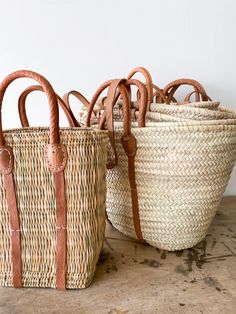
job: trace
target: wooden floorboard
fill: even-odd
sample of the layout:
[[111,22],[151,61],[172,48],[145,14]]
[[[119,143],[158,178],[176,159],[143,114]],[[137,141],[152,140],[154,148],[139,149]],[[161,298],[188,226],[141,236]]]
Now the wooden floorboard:
[[192,249],[176,252],[165,252],[147,245],[141,244],[122,235],[111,226],[107,226],[105,243],[93,282],[89,288],[77,291],[59,291],[51,289],[26,289],[0,288],[0,313],[6,314],[31,313],[63,313],[67,314],[81,313],[122,314],[127,313],[131,314],[174,313],[211,313],[236,314],[236,197],[230,197],[223,200],[207,236],[202,242]]

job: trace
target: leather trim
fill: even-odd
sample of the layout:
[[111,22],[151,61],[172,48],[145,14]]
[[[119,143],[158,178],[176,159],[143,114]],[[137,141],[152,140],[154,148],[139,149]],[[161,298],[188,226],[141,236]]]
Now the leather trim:
[[130,187],[132,204],[132,208],[133,218],[134,228],[137,236],[140,241],[144,241],[142,234],[140,220],[139,211],[138,196],[136,184],[135,167],[135,157],[137,149],[137,145],[136,138],[131,134],[127,136],[122,136],[121,141],[125,152],[128,158],[128,171]]
[[57,233],[56,256],[56,287],[59,289],[66,289],[66,268],[67,236],[67,228],[66,217],[67,213],[66,202],[65,186],[64,175],[64,171],[67,161],[67,151],[65,146],[61,144],[48,144],[45,149],[45,158],[49,168],[53,173],[54,177],[55,193],[56,202],[56,206],[57,226],[56,225]]
[[54,173],[59,172],[64,170],[67,162],[68,157],[67,155],[67,151],[65,146],[61,144],[48,144],[45,149],[45,158],[48,166],[50,170]]
[[4,174],[8,174],[12,172],[14,164],[14,160],[12,148],[8,146],[4,145],[5,146],[0,146],[0,173]]
[[12,149],[8,146],[0,146],[0,172],[4,175],[6,194],[7,201],[9,212],[9,216],[11,232],[12,257],[13,282],[14,287],[18,288],[22,286],[22,272],[21,249],[20,228],[19,215],[17,205],[13,173],[12,173],[14,162],[14,158]]
[[67,223],[66,216],[67,212],[66,205],[65,184],[64,177],[64,171],[54,172],[54,179],[56,199],[56,204],[57,226],[56,225],[57,233],[56,256],[56,287],[59,289],[66,289],[66,279],[67,257]]

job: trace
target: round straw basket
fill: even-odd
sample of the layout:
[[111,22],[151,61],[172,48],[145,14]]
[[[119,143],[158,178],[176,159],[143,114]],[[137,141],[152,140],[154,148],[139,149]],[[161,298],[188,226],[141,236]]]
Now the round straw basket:
[[[236,125],[235,112],[218,108],[216,104],[193,106],[182,106],[163,104],[161,111],[153,114],[164,115],[174,118],[169,122],[147,122],[145,127],[140,127],[139,121],[131,124],[131,134],[135,137],[137,146],[135,158],[135,177],[138,202],[139,223],[143,240],[153,246],[170,251],[179,250],[192,247],[201,241],[205,236],[215,214],[230,177],[236,158]],[[132,195],[131,181],[134,179],[134,175],[128,171],[129,158],[132,154],[127,154],[122,140],[128,119],[126,114],[123,122],[115,122],[115,141],[118,159],[116,167],[107,172],[107,212],[108,218],[114,227],[124,234],[133,238],[140,239],[136,227],[138,222],[134,218],[134,199]],[[142,114],[140,108],[138,120]]]
[[[215,216],[217,208],[227,185],[236,157],[236,125],[202,125],[170,123],[162,123],[158,126],[154,123],[148,123],[145,128],[137,128],[137,124],[133,124],[132,133],[137,139],[137,152],[135,163],[136,182],[138,195],[140,221],[143,238],[148,243],[156,247],[170,251],[193,247],[205,237],[210,224]],[[127,158],[120,140],[122,133],[121,125],[116,122],[116,142],[119,161],[116,167],[107,173],[107,182],[108,186],[107,197],[107,212],[109,220],[119,231],[133,238],[137,238],[134,229],[129,181],[127,167]]]

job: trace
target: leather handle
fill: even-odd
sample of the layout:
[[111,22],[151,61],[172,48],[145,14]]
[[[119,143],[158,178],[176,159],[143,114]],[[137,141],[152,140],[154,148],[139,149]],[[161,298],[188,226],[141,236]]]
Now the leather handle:
[[[94,94],[91,100],[90,105],[88,109],[88,111],[86,121],[86,126],[89,127],[90,127],[91,118],[93,111],[98,99],[101,94],[106,88],[110,86],[110,85],[113,81],[114,80],[109,80],[105,82],[100,86],[99,87]],[[118,98],[120,96],[117,96],[117,100]]]
[[[203,98],[203,95],[198,91],[195,90],[189,93],[185,96],[184,101],[186,103],[190,103],[190,102],[192,95],[197,94]],[[207,95],[208,99],[206,100],[212,101],[212,99],[208,96]]]
[[173,96],[178,88],[183,85],[188,85],[193,86],[195,90],[199,92],[202,96],[203,101],[208,99],[208,97],[204,88],[198,81],[192,79],[188,79],[182,78],[184,79],[179,79],[171,82],[163,89],[163,93],[166,98],[166,103],[170,103]]
[[[20,96],[18,100],[18,109],[21,123],[23,127],[29,127],[29,124],[26,112],[26,99],[28,95],[34,91],[40,91],[44,92],[42,86],[38,85],[32,85],[24,90]],[[71,127],[78,127],[80,126],[71,110],[64,102],[60,96],[56,94],[57,99],[58,103],[63,110]]]
[[[109,80],[105,82],[100,86],[99,87],[94,94],[91,100],[90,105],[88,109],[86,121],[86,126],[89,127],[90,127],[91,119],[92,114],[95,106],[99,97],[104,90],[108,87],[110,86],[113,81],[114,80]],[[108,125],[108,133],[112,149],[113,149],[114,155],[115,160],[113,162],[109,162],[107,163],[107,167],[108,169],[112,169],[117,163],[118,158],[117,157],[116,147],[115,144],[114,131],[113,124],[110,128],[110,125]],[[118,99],[119,95],[117,95],[115,100],[114,98],[115,103]],[[99,126],[101,129],[100,125]]]
[[[89,106],[90,108],[90,103],[85,96],[82,95],[79,91],[75,90],[72,90],[64,94],[63,99],[63,100],[67,106],[71,110],[69,99],[71,95],[72,95],[80,101],[84,107],[88,110]],[[100,108],[97,110],[93,109],[93,116],[96,117],[98,113],[99,115],[100,109]]]
[[[128,93],[128,97],[130,102],[130,86],[133,85],[137,86],[140,93],[139,108],[140,112],[138,122],[139,127],[145,127],[145,119],[148,103],[148,94],[147,89],[145,85],[139,81],[135,79],[125,80],[127,79],[116,79],[118,80],[109,80],[103,83],[97,90],[92,98],[88,111],[86,123],[86,127],[90,127],[90,122],[92,113],[95,105],[101,93],[108,87],[112,85],[114,90],[115,83],[112,83],[115,81],[117,88],[115,88],[115,93],[112,94],[114,99],[110,99],[106,98],[105,110],[100,120],[99,126],[100,130],[105,128],[105,124],[106,120],[109,134],[110,142],[114,152],[115,160],[113,163],[109,163],[106,168],[110,169],[113,168],[117,162],[117,156],[115,142],[114,134],[113,115],[113,107],[109,109],[109,113],[107,107],[109,103],[115,104],[120,95],[127,98],[126,92]],[[128,117],[129,113],[126,112],[127,108],[123,106],[124,124],[124,134],[129,134],[131,128],[131,124],[130,117]],[[125,84],[126,90],[121,93],[119,88],[117,87],[121,84]],[[129,105],[131,110],[131,104]],[[128,101],[126,98],[126,102]]]
[[[138,194],[136,183],[135,166],[135,158],[137,150],[137,142],[135,137],[131,131],[131,107],[130,86],[134,85],[138,86],[140,92],[142,92],[142,87],[144,92],[146,98],[146,107],[140,108],[140,115],[143,114],[145,119],[145,112],[148,103],[147,102],[148,96],[146,87],[140,82],[136,80],[130,80],[118,79],[113,81],[110,85],[108,92],[104,115],[106,116],[107,125],[111,127],[108,128],[113,128],[113,108],[116,102],[117,89],[122,96],[123,102],[123,124],[124,122],[123,134],[121,140],[123,147],[128,159],[128,173],[130,188],[132,209],[133,217],[134,229],[138,239],[141,241],[145,241],[143,239],[140,221],[139,209]],[[102,128],[104,123],[101,118],[100,124]],[[138,124],[145,123],[143,119]]]
[[69,99],[70,95],[73,95],[75,97],[88,109],[90,105],[89,101],[87,100],[85,96],[82,95],[79,91],[75,90],[72,90],[64,94],[63,99],[63,100],[69,109],[70,107]]
[[131,70],[127,77],[127,79],[129,79],[133,77],[136,73],[140,73],[144,76],[145,80],[145,83],[147,87],[148,93],[148,101],[149,103],[153,102],[153,83],[151,75],[148,70],[143,67],[135,67],[135,68]]
[[42,87],[46,94],[49,102],[50,114],[50,144],[59,144],[59,112],[56,95],[51,85],[46,78],[39,74],[35,72],[26,70],[21,70],[12,73],[5,78],[0,84],[0,145],[4,145],[4,138],[2,124],[2,116],[1,112],[4,95],[8,86],[15,80],[19,78],[28,78],[33,79],[39,83]]
[[[131,97],[130,90],[130,88],[132,85],[137,87],[140,95],[140,98],[138,103],[136,107],[139,109],[139,113],[138,124],[139,127],[144,127],[145,125],[145,120],[148,104],[148,92],[146,86],[138,80],[134,79],[130,79],[124,81],[128,94],[129,92],[129,98]],[[107,118],[105,114],[104,113],[101,117],[100,122],[100,128],[104,128],[105,123]],[[120,94],[120,93],[119,89],[116,93],[114,100],[116,102]],[[126,128],[126,121],[124,117],[124,128]],[[106,104],[108,103],[109,103],[108,99],[106,99]],[[108,85],[110,86],[112,84],[111,83]],[[106,107],[107,106],[105,104],[105,109]],[[112,81],[107,81],[109,82],[111,82]],[[131,103],[130,106],[131,108]]]
[[163,93],[163,90],[156,85],[154,83],[153,86],[154,90],[153,97],[155,99],[156,103],[165,103],[166,99]]

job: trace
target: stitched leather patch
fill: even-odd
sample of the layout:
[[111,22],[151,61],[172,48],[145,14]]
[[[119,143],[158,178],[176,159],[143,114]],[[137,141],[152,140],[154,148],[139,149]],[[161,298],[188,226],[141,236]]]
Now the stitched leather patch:
[[8,146],[0,146],[0,173],[4,174],[8,174],[12,171],[14,163],[14,158],[12,148]]
[[67,161],[68,157],[66,148],[64,145],[60,144],[50,144],[46,146],[45,151],[45,157],[47,164],[49,168],[53,173],[63,171],[65,168]]
[[131,133],[130,135],[124,136],[121,137],[121,141],[126,154],[128,157],[132,157],[136,155],[137,148],[137,144],[136,139]]

